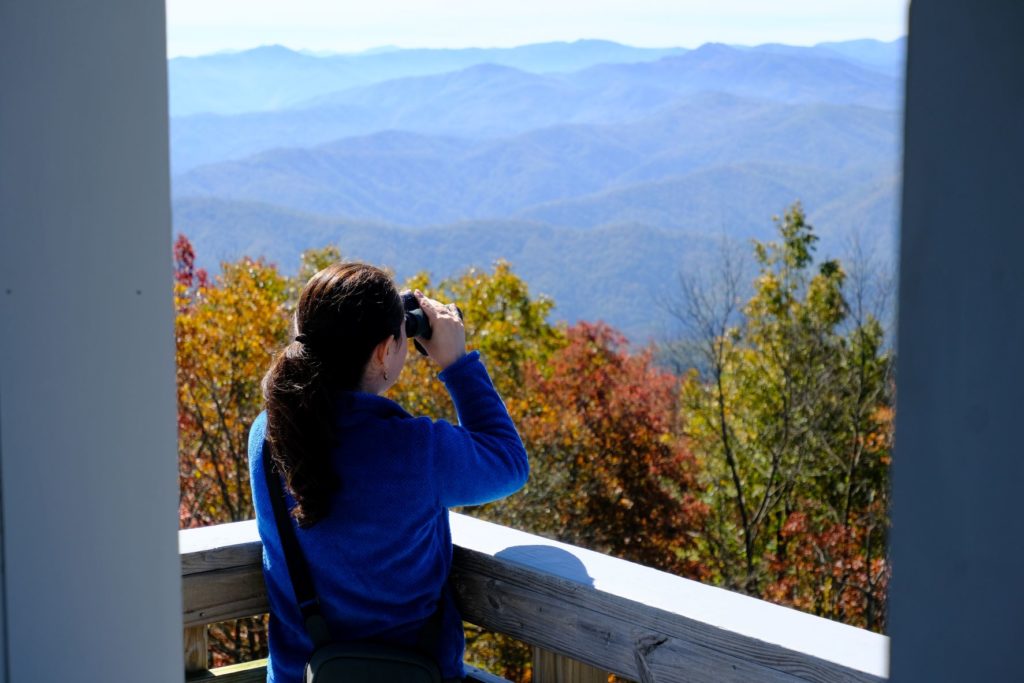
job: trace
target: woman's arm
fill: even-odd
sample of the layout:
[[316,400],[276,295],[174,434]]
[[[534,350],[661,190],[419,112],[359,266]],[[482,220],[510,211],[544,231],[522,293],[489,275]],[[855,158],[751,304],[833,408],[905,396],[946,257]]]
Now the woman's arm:
[[431,424],[431,438],[434,463],[432,470],[439,503],[446,507],[480,504],[492,501],[516,491],[525,484],[529,469],[527,454],[508,412],[493,386],[477,352],[466,354],[464,326],[455,304],[446,305],[425,296],[417,290],[415,296],[429,320],[433,333],[430,340],[419,340],[430,356],[442,370],[438,377],[444,382],[455,405],[459,420],[459,427],[440,420]]
[[527,453],[506,408],[495,389],[476,351],[465,355],[445,369],[439,376],[446,386],[454,402],[459,419],[459,427],[440,421],[433,423],[433,439],[435,483],[440,504],[446,507],[481,504],[501,498],[521,488],[526,482],[529,470]]

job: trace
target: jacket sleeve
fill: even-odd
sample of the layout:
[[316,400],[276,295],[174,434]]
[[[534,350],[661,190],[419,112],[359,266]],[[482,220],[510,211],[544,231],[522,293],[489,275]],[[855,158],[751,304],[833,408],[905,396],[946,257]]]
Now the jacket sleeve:
[[449,391],[459,418],[459,426],[443,421],[433,422],[433,450],[435,458],[434,476],[439,502],[445,507],[483,504],[513,493],[526,483],[529,470],[527,454],[518,433],[477,352],[473,351],[451,365],[438,375]]

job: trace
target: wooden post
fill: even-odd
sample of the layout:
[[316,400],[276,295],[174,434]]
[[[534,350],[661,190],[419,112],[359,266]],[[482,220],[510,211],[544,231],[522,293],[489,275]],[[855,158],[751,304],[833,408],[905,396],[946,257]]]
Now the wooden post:
[[533,683],[608,683],[608,674],[592,666],[535,646],[533,650]]
[[184,662],[186,675],[197,673],[208,669],[208,652],[207,629],[205,625],[184,628]]

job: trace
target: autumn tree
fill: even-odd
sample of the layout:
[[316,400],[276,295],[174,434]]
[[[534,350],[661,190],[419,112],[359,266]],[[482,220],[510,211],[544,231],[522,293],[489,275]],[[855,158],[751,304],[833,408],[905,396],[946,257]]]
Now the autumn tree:
[[[654,367],[650,352],[632,353],[624,337],[607,325],[579,324],[565,331],[546,321],[553,302],[533,295],[507,262],[497,262],[492,273],[475,269],[433,286],[425,275],[418,275],[405,284],[438,299],[457,302],[465,317],[468,348],[481,350],[493,380],[518,427],[531,458],[531,477],[523,492],[470,512],[494,521],[645,562],[664,569],[682,571],[686,563],[678,557],[688,538],[681,530],[698,528],[701,505],[688,489],[695,484],[693,465],[678,436],[678,378]],[[391,396],[414,413],[454,419],[452,404],[440,383],[433,379],[438,369],[413,352]]]
[[[446,302],[456,302],[463,313],[466,331],[467,347],[481,352],[493,381],[514,417],[525,397],[523,380],[528,362],[544,364],[554,351],[564,345],[564,331],[548,322],[548,315],[554,304],[547,297],[530,295],[527,283],[513,272],[511,264],[498,260],[491,273],[474,267],[460,275],[432,284],[428,275],[421,273],[409,279],[403,286],[408,289],[419,289],[428,296]],[[455,419],[453,407],[442,385],[433,380],[438,371],[432,362],[416,353],[410,353],[401,379],[390,395],[412,413],[430,415],[436,418]]]
[[517,503],[521,510],[519,518],[532,531],[678,574],[699,577],[703,572],[693,539],[702,526],[707,507],[698,499],[696,463],[680,436],[678,377],[653,365],[651,351],[631,352],[624,336],[605,324],[579,323],[567,330],[568,345],[556,352],[545,366],[531,364],[524,383],[530,406],[519,422],[533,465],[531,481]]
[[305,250],[299,256],[299,266],[296,276],[287,278],[285,310],[292,321],[299,297],[305,285],[311,277],[324,268],[343,259],[340,248],[334,245],[329,245],[324,247]]
[[[697,498],[695,462],[685,449],[679,431],[679,378],[654,366],[650,351],[633,353],[623,336],[608,326],[581,323],[566,330],[551,325],[546,319],[552,302],[531,295],[525,282],[516,276],[507,263],[499,262],[491,273],[475,269],[433,287],[424,274],[405,283],[443,301],[457,301],[465,316],[468,348],[481,350],[493,379],[519,429],[531,459],[531,478],[522,491],[494,503],[467,510],[468,514],[691,576],[702,575],[694,537],[701,527],[706,506]],[[450,399],[436,379],[437,368],[416,354],[410,354],[403,376],[391,396],[415,413],[454,419]],[[474,662],[518,681],[528,676],[529,650],[508,639],[470,627],[468,655]]]
[[684,302],[675,310],[695,334],[703,354],[705,373],[691,372],[683,384],[683,417],[687,438],[701,465],[702,497],[710,512],[701,538],[713,580],[729,588],[769,598],[858,625],[879,629],[884,622],[883,600],[888,571],[884,553],[887,530],[888,470],[891,440],[891,362],[880,323],[870,314],[850,325],[850,308],[844,293],[845,273],[839,261],[827,260],[815,266],[812,253],[817,238],[798,204],[777,221],[780,242],[754,243],[758,273],[750,300],[738,311],[738,271],[727,268],[716,292],[686,282]]
[[183,235],[176,246],[176,345],[182,526],[194,526],[249,519],[253,516],[248,477],[247,443],[249,427],[262,408],[260,381],[273,355],[288,338],[288,319],[283,309],[287,282],[272,265],[246,258],[234,263],[222,263],[222,272],[212,281],[189,276],[187,255],[193,252]]
[[[284,306],[288,282],[271,265],[247,258],[222,265],[220,274],[211,280],[205,272],[195,267],[195,252],[185,236],[180,236],[175,244],[175,283],[180,499],[180,522],[183,528],[251,519],[253,514],[248,473],[247,443],[249,427],[262,408],[260,382],[272,356],[288,337],[288,317]],[[266,619],[257,617],[213,625],[209,630],[213,662],[218,665],[266,655]]]

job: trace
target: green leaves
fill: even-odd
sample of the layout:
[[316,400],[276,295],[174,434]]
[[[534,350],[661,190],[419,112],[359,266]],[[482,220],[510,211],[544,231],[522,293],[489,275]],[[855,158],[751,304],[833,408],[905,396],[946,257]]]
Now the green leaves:
[[[838,260],[824,261],[813,271],[813,249],[817,238],[797,203],[776,224],[781,241],[754,244],[758,272],[742,321],[722,334],[705,334],[701,340],[712,360],[710,377],[686,376],[682,392],[682,415],[691,448],[701,465],[702,500],[711,512],[700,540],[717,573],[715,580],[730,588],[804,607],[811,604],[816,613],[877,629],[883,621],[884,586],[889,572],[882,553],[887,527],[888,458],[891,439],[891,359],[884,349],[882,325],[870,316],[850,326],[849,309],[843,291],[847,276]],[[842,567],[862,566],[873,552],[874,571],[836,575],[835,561]],[[799,566],[801,582],[790,580]]]

